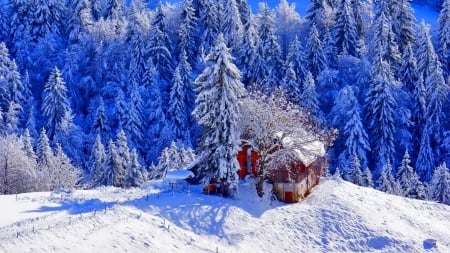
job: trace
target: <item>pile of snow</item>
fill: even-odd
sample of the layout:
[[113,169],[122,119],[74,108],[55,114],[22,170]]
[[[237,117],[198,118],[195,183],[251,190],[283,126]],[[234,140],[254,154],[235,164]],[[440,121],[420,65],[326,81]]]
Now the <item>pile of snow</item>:
[[407,199],[387,194],[371,189],[359,187],[341,180],[325,179],[313,190],[312,194],[301,203],[285,204],[257,198],[253,184],[240,185],[238,199],[228,199],[200,194],[200,186],[189,193],[168,191],[163,182],[151,183],[144,189],[128,189],[106,188],[68,193],[34,193],[0,197],[0,252],[282,252],[371,252],[375,251],[390,252],[433,252],[450,252],[450,206],[430,202]]

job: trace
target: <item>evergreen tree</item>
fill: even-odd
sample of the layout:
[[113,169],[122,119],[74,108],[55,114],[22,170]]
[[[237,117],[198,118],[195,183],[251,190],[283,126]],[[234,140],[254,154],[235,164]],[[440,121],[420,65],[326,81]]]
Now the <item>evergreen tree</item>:
[[374,32],[374,36],[375,50],[377,50],[374,55],[381,54],[382,59],[388,63],[394,71],[397,70],[401,57],[397,44],[395,40],[395,34],[394,34],[392,21],[389,10],[390,5],[386,4],[382,4],[379,11],[376,15],[373,26]]
[[340,0],[339,3],[336,15],[336,20],[334,28],[334,35],[336,48],[338,53],[346,54],[357,57],[357,49],[358,33],[355,19],[351,4],[351,0]]
[[125,182],[125,186],[128,187],[137,187],[141,186],[144,182],[145,180],[144,176],[142,172],[142,167],[139,162],[138,159],[138,154],[136,150],[137,149],[133,149],[131,153],[131,157],[130,168],[129,167],[128,172],[126,175]]
[[214,45],[214,42],[218,35],[221,28],[221,17],[219,11],[220,1],[218,5],[217,1],[205,0],[202,3],[202,7],[200,11],[200,22],[203,27],[203,32],[201,36],[201,42],[200,48],[205,51],[208,52],[210,48]]
[[182,142],[188,142],[190,138],[189,133],[190,114],[192,111],[188,105],[187,96],[190,90],[192,92],[190,80],[186,77],[182,78],[181,73],[181,68],[190,69],[189,65],[181,66],[184,64],[189,64],[186,60],[186,56],[184,53],[184,61],[180,62],[180,63],[175,70],[174,76],[170,93],[170,99],[168,113],[171,126],[173,134],[174,134],[175,140]]
[[99,185],[105,185],[109,186],[122,187],[125,174],[125,171],[123,167],[123,164],[118,153],[117,148],[113,140],[110,140],[108,146],[106,153],[104,169],[103,173],[99,181]]
[[105,109],[103,99],[104,98],[100,97],[99,105],[98,106],[94,120],[92,127],[93,131],[95,134],[100,136],[102,140],[106,140],[109,134],[110,129],[107,123],[107,118]]
[[191,66],[196,66],[196,57],[198,53],[198,45],[200,42],[198,36],[198,30],[197,18],[195,15],[196,9],[194,9],[192,0],[184,0],[183,3],[181,18],[181,24],[178,30],[178,38],[179,36],[178,48],[179,62],[182,58],[187,57],[187,60]]
[[298,80],[294,70],[292,64],[289,64],[286,68],[286,73],[282,81],[282,85],[283,87],[286,91],[289,97],[291,102],[296,104],[300,104],[301,98],[301,86]]
[[357,155],[355,154],[351,157],[353,157],[353,159],[351,163],[350,174],[350,182],[352,182],[354,184],[361,186],[363,186],[363,174],[361,170],[361,166],[360,161]]
[[139,86],[133,85],[131,89],[130,99],[128,109],[124,119],[124,123],[123,127],[125,132],[126,132],[130,139],[130,143],[131,143],[133,147],[140,149],[144,139],[144,131],[143,127],[144,116],[143,118],[144,112],[144,103],[140,95],[142,92]]
[[323,122],[323,117],[322,113],[320,109],[318,98],[318,94],[316,90],[315,82],[311,72],[308,71],[306,78],[303,84],[303,89],[304,87],[301,97],[301,104],[311,115],[311,116],[319,122]]
[[170,132],[166,123],[166,118],[162,108],[162,100],[160,91],[157,86],[159,77],[150,59],[146,65],[146,69],[144,81],[144,85],[148,93],[148,97],[145,106],[145,115],[147,126],[147,130],[145,134],[147,140],[145,149],[147,150],[146,159],[148,163],[154,162],[163,148],[168,145],[173,136]]
[[118,128],[123,128],[125,124],[126,115],[129,109],[128,108],[128,104],[126,103],[125,96],[122,90],[120,89],[119,89],[115,98],[115,111],[114,115],[115,115],[116,122],[115,126]]
[[393,2],[397,2],[399,7],[394,18],[395,19],[394,24],[394,31],[396,35],[396,41],[399,47],[400,52],[404,51],[408,44],[414,44],[415,40],[416,20],[414,15],[414,11],[410,4],[410,0],[403,0],[399,1],[391,1]]
[[429,188],[428,193],[428,198],[439,203],[450,205],[450,173],[445,163],[435,168],[433,175]]
[[398,194],[399,188],[392,174],[392,167],[390,161],[387,161],[387,162],[383,167],[379,178],[377,182],[378,186],[377,189],[384,192],[391,194]]
[[423,20],[419,26],[416,43],[416,49],[415,54],[416,52],[417,63],[418,75],[422,75],[425,82],[433,70],[433,63],[437,61],[437,55],[431,40],[430,31],[430,27]]
[[370,150],[369,139],[363,124],[361,117],[361,109],[357,99],[354,95],[352,88],[346,89],[348,96],[347,98],[350,106],[348,110],[343,111],[346,115],[346,119],[343,130],[342,134],[346,137],[345,145],[345,149],[344,153],[348,156],[351,154],[355,154],[358,158],[362,166],[367,167],[368,163],[367,155]]
[[92,187],[93,186],[97,186],[102,177],[103,174],[105,169],[105,163],[106,157],[105,148],[101,140],[101,138],[100,134],[97,134],[94,145],[93,145],[89,161],[90,171],[89,175]]
[[168,28],[166,22],[166,16],[163,11],[162,4],[163,3],[159,2],[152,24],[150,32],[150,39],[148,45],[148,50],[149,54],[152,58],[153,64],[158,74],[160,79],[159,88],[161,92],[164,106],[168,104],[169,95],[170,91],[170,82],[172,81],[174,69],[174,60],[172,57],[172,43],[169,36],[168,32]]
[[367,166],[364,170],[362,178],[363,179],[362,182],[363,182],[362,184],[363,186],[373,188],[374,186],[373,180],[372,177],[372,173],[368,167]]
[[[288,66],[292,66],[292,68],[296,76],[299,83],[302,84],[306,77],[307,73],[306,59],[305,58],[304,50],[297,36],[295,36],[293,40],[290,44],[288,49],[288,53],[286,59],[286,63]],[[299,94],[300,94],[302,90],[300,86],[299,89]]]
[[255,20],[252,16],[244,26],[245,36],[243,36],[243,40],[242,45],[237,53],[236,64],[242,72],[243,76],[242,81],[246,87],[249,87],[252,80],[255,80],[257,76],[254,76],[252,72],[252,68],[256,63],[257,56],[258,52],[257,53],[258,48],[259,38],[256,28]]
[[196,101],[196,107],[193,113],[199,124],[204,127],[204,133],[199,147],[205,160],[202,167],[202,171],[205,175],[207,179],[218,177],[225,184],[222,188],[225,195],[233,195],[232,189],[237,186],[237,171],[239,167],[236,156],[240,146],[240,136],[237,127],[237,122],[240,110],[237,99],[245,95],[245,89],[240,81],[241,73],[232,62],[232,58],[226,45],[223,35],[219,35],[215,46],[205,60],[211,65],[204,70],[197,78],[195,82],[198,87],[198,95]]
[[260,8],[258,18],[259,23],[258,32],[260,39],[258,47],[258,51],[261,62],[258,64],[263,64],[263,68],[266,68],[263,72],[263,79],[260,78],[263,82],[256,84],[262,85],[262,89],[267,92],[272,91],[275,87],[279,86],[282,76],[282,72],[281,72],[283,63],[281,57],[281,48],[279,44],[275,35],[274,13],[269,8],[266,3],[260,4]]
[[444,71],[446,77],[450,76],[450,0],[444,0],[442,6],[440,13],[438,23],[439,21],[439,36],[440,52],[439,56],[441,57],[442,66],[444,67],[443,71]]
[[241,46],[244,33],[244,27],[238,7],[236,0],[224,0],[224,4],[223,27],[223,33],[224,37],[227,42],[228,46],[233,50],[237,50]]
[[411,165],[410,157],[408,151],[406,151],[403,158],[401,165],[397,170],[397,177],[402,195],[409,198],[421,199],[425,199],[425,189],[422,183],[419,179],[414,169]]
[[50,75],[46,84],[44,88],[42,99],[42,105],[41,110],[45,121],[44,124],[48,132],[49,137],[52,138],[55,134],[55,133],[61,129],[64,117],[67,112],[71,112],[69,101],[67,95],[67,89],[66,87],[60,71],[56,66]]
[[22,136],[23,144],[24,149],[28,157],[35,161],[36,163],[37,157],[37,156],[34,150],[34,141],[31,135],[30,136],[30,131],[27,129],[26,128]]
[[317,77],[326,67],[325,55],[324,55],[322,43],[320,39],[318,31],[315,25],[313,24],[308,38],[306,52],[306,60],[309,65],[308,68],[311,73],[312,73],[313,77]]
[[416,163],[417,173],[420,177],[421,181],[426,182],[430,181],[432,176],[432,171],[435,167],[435,155],[432,150],[430,138],[431,133],[429,132],[430,128],[426,126],[423,131],[421,136],[421,140],[420,147]]
[[117,135],[116,141],[115,142],[117,150],[117,153],[120,159],[121,163],[120,167],[121,173],[126,173],[124,172],[128,170],[131,161],[130,150],[128,146],[128,140],[124,131],[125,130],[120,130]]
[[305,17],[306,20],[309,21],[311,27],[314,26],[321,31],[322,31],[326,30],[329,22],[328,22],[327,18],[330,18],[331,15],[330,15],[332,11],[330,5],[324,0],[312,0],[306,11],[307,13]]
[[369,135],[371,138],[372,159],[378,168],[379,169],[389,161],[394,160],[395,147],[394,143],[395,125],[395,111],[397,106],[394,94],[394,87],[395,81],[390,67],[386,61],[382,59],[382,54],[380,54],[375,57],[372,67],[372,79],[370,83],[370,87],[366,99],[366,116],[369,120]]
[[50,146],[49,140],[47,136],[46,131],[43,127],[42,129],[39,136],[39,137],[36,150],[37,160],[38,164],[40,164],[43,166],[48,166],[51,164],[51,160],[53,156],[53,154],[52,150]]

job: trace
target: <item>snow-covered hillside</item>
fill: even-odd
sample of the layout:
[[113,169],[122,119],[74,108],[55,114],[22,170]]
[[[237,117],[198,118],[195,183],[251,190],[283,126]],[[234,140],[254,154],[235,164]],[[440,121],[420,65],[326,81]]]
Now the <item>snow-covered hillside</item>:
[[[35,193],[7,196],[0,196],[1,215],[0,220],[0,252],[280,252],[425,252],[450,252],[450,206],[392,196],[372,189],[362,188],[340,180],[324,179],[306,200],[300,203],[287,205],[258,199],[251,185],[242,185],[238,199],[228,199],[200,194],[198,188],[193,188],[191,193],[177,191],[173,193],[162,184],[151,184],[144,189],[123,190],[114,188],[108,188],[70,193]],[[437,240],[437,247],[430,249],[429,239]]]

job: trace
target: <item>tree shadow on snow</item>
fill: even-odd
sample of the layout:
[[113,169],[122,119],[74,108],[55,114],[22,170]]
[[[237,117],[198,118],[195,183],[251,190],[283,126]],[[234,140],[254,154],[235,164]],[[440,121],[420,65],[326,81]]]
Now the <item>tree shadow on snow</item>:
[[215,195],[208,195],[202,194],[195,190],[191,193],[168,191],[129,201],[123,204],[132,205],[146,212],[151,209],[159,211],[158,215],[169,222],[174,224],[179,227],[190,230],[197,234],[212,234],[226,239],[230,243],[235,243],[236,239],[243,238],[227,227],[232,221],[225,223],[227,217],[231,217],[230,213],[239,218],[246,219],[259,218],[264,212],[277,206],[276,204],[272,206],[259,203],[259,199],[239,199],[239,195],[236,199],[225,198]]
[[61,200],[57,206],[52,206],[44,205],[38,208],[38,209],[26,211],[27,213],[40,212],[49,212],[66,211],[70,214],[74,215],[76,214],[80,214],[103,210],[106,208],[110,208],[117,203],[115,202],[104,202],[98,199],[94,199],[80,200],[72,199],[74,200]]

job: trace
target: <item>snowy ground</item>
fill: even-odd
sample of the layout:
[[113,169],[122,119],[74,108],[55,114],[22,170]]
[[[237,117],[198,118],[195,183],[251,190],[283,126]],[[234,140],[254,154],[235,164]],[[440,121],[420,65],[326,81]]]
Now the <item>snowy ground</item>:
[[[34,193],[0,197],[0,252],[252,252],[440,252],[450,252],[450,207],[430,202],[412,200],[385,194],[372,189],[363,188],[341,181],[326,178],[307,199],[297,204],[272,203],[256,198],[253,186],[241,185],[238,199],[224,199],[220,197],[203,195],[194,187],[190,193],[179,191],[173,192],[161,184],[151,184],[144,189],[125,190],[108,188],[70,193]],[[437,247],[433,248],[427,243],[427,239],[436,239]]]

